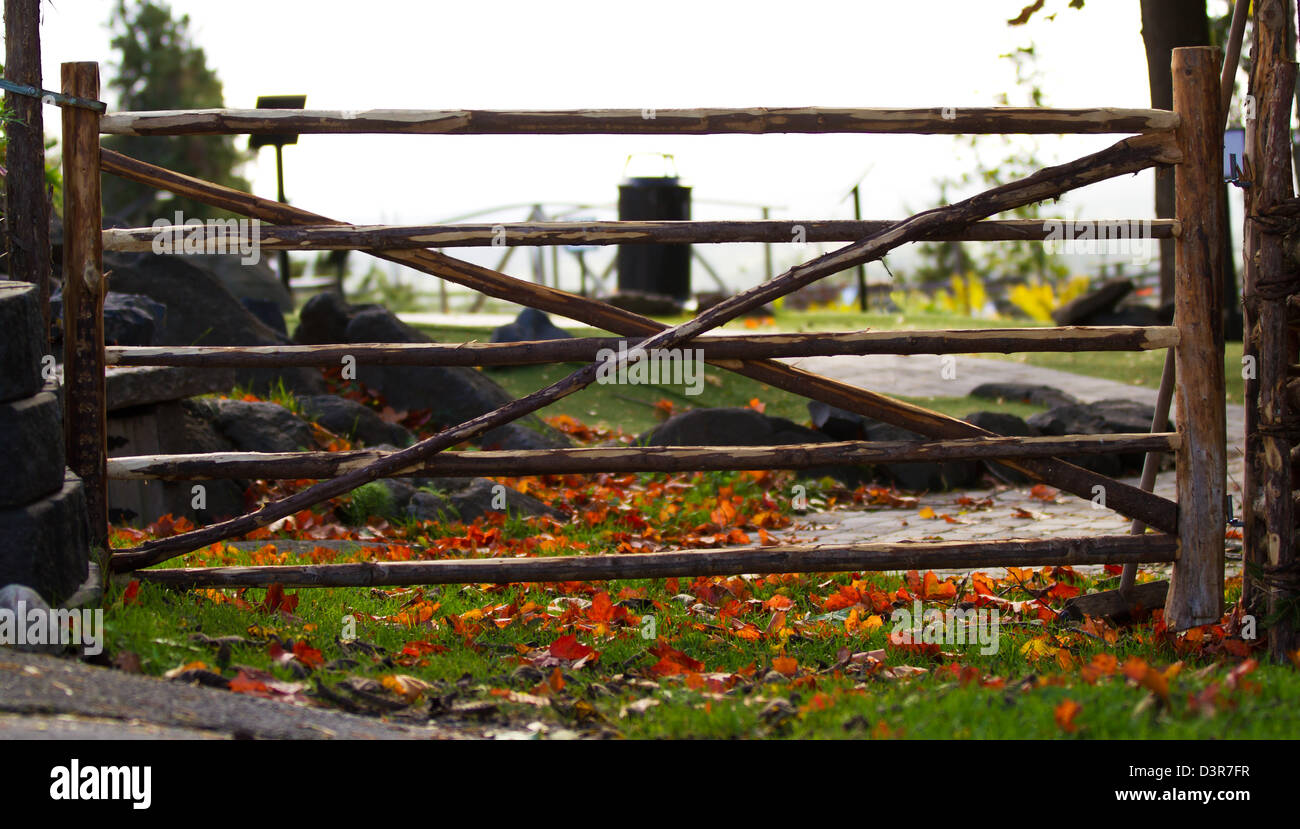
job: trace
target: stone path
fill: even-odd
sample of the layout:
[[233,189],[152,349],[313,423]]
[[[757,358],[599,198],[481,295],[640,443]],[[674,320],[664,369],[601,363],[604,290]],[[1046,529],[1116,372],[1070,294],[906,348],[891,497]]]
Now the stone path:
[[[1063,492],[1049,503],[1031,496],[1029,486],[928,494],[920,497],[917,508],[902,509],[882,507],[827,512],[810,515],[797,525],[796,536],[808,543],[889,542],[907,540],[987,540],[1015,537],[1075,536],[1128,533],[1130,521],[1085,499]],[[1067,392],[1085,402],[1121,397],[1154,406],[1156,390],[1009,361],[957,356],[947,379],[939,355],[871,355],[798,358],[786,362],[851,384],[887,394],[911,397],[962,397],[984,382],[1011,382],[1049,385]],[[1228,405],[1226,411],[1228,446],[1228,490],[1239,510],[1242,476],[1244,440],[1244,406]],[[1171,499],[1176,497],[1175,473],[1171,470],[1158,475],[1155,492]],[[960,497],[992,501],[989,506],[975,509],[957,504]],[[956,524],[940,518],[921,519],[919,509],[929,506],[937,516],[950,515]],[[1032,512],[1035,518],[1017,517],[1017,510]],[[1136,487],[1138,477],[1122,479]]]

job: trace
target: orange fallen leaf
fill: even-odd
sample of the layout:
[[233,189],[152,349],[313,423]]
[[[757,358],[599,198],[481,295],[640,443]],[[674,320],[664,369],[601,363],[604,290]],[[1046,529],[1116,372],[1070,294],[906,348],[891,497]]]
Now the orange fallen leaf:
[[1074,733],[1078,730],[1078,726],[1073,721],[1081,709],[1080,705],[1070,699],[1067,699],[1055,707],[1054,716],[1055,722],[1061,730],[1067,733]]

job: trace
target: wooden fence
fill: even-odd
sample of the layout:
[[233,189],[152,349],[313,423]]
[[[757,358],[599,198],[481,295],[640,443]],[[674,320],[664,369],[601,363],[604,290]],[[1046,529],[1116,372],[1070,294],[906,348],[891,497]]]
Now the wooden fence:
[[[747,109],[659,110],[651,120],[638,110],[562,111],[382,111],[352,112],[237,110],[109,113],[72,108],[63,111],[65,182],[66,422],[69,464],[87,482],[95,538],[106,540],[106,478],[313,478],[317,484],[248,514],[111,554],[106,568],[173,585],[372,585],[682,576],[707,574],[1105,563],[1174,562],[1165,618],[1173,630],[1214,622],[1222,613],[1225,515],[1224,382],[1217,263],[1212,255],[1222,221],[1218,199],[1221,135],[1218,52],[1207,47],[1174,51],[1174,111],[1105,109]],[[668,222],[531,223],[506,226],[506,245],[791,241],[791,225],[804,224],[809,240],[854,240],[671,327],[603,303],[524,281],[427,249],[487,244],[492,229],[484,226],[359,227],[157,167],[99,147],[99,135],[273,134],[278,132],[455,134],[718,133],[1130,133],[1104,150],[898,222]],[[648,447],[457,453],[446,449],[578,391],[598,377],[597,350],[620,341],[590,338],[548,343],[104,348],[102,250],[138,250],[160,232],[154,228],[101,231],[99,174],[116,175],[268,223],[257,230],[264,249],[358,249],[479,291],[609,330],[640,350],[693,346],[712,364],[773,386],[927,435],[929,441],[769,447]],[[804,467],[943,458],[992,458],[1087,500],[1104,491],[1106,505],[1136,522],[1131,535],[1064,539],[773,547],[583,557],[141,570],[216,541],[238,536],[384,476]],[[1177,304],[1173,326],[765,335],[696,339],[706,331],[792,291],[920,240],[1043,239],[1048,231],[1039,223],[986,220],[992,215],[1109,178],[1169,163],[1176,166],[1177,219],[1152,223],[1157,238],[1176,238]],[[104,365],[335,366],[345,353],[361,364],[484,365],[577,360],[588,364],[552,385],[399,451],[106,458]],[[1000,437],[957,419],[777,362],[773,357],[831,354],[1124,350],[1172,349],[1178,377],[1177,433],[1021,439]],[[1058,456],[1123,451],[1176,453],[1178,503],[1147,491],[1062,461]],[[92,100],[100,94],[96,63],[63,64],[63,91]]]

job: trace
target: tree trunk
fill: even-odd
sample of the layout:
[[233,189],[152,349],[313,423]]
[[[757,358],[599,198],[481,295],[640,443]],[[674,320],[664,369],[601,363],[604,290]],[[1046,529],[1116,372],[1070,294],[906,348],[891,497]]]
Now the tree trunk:
[[[1185,0],[1141,0],[1142,35],[1145,47],[1152,108],[1167,110],[1172,109],[1172,80],[1170,70],[1173,48],[1210,45],[1209,24],[1204,1],[1192,2]],[[1155,202],[1157,218],[1174,218],[1174,174],[1172,168],[1156,168]],[[1174,244],[1171,239],[1160,242],[1160,300],[1165,303],[1173,300],[1174,274]]]

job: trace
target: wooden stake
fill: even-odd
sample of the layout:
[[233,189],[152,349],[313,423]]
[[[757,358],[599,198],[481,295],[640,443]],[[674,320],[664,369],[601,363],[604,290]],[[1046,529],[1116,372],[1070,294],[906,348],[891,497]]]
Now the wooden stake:
[[355,563],[287,566],[227,567],[141,570],[133,577],[174,587],[263,587],[277,582],[287,588],[578,581],[809,572],[882,571],[921,569],[1103,564],[1174,561],[1177,541],[1171,536],[1153,535],[1142,538],[1131,536],[1007,540],[976,542],[888,543],[849,545],[780,546],[613,555]]
[[1218,621],[1223,610],[1226,461],[1222,324],[1219,261],[1213,252],[1223,230],[1219,196],[1222,143],[1218,75],[1220,57],[1217,49],[1206,47],[1175,48],[1172,61],[1174,105],[1182,120],[1179,132],[1184,158],[1175,168],[1176,208],[1182,231],[1175,243],[1176,321],[1181,340],[1176,352],[1178,429],[1184,440],[1178,455],[1179,532],[1180,554],[1172,575],[1165,615],[1170,630],[1181,630]]
[[[84,481],[91,548],[101,551],[101,570],[107,578],[106,409],[104,366],[103,307],[106,287],[103,275],[101,241],[101,208],[98,113],[82,107],[62,108],[64,185],[64,425],[68,466]],[[95,62],[62,63],[62,90],[65,94],[91,99],[99,98],[99,69]]]

